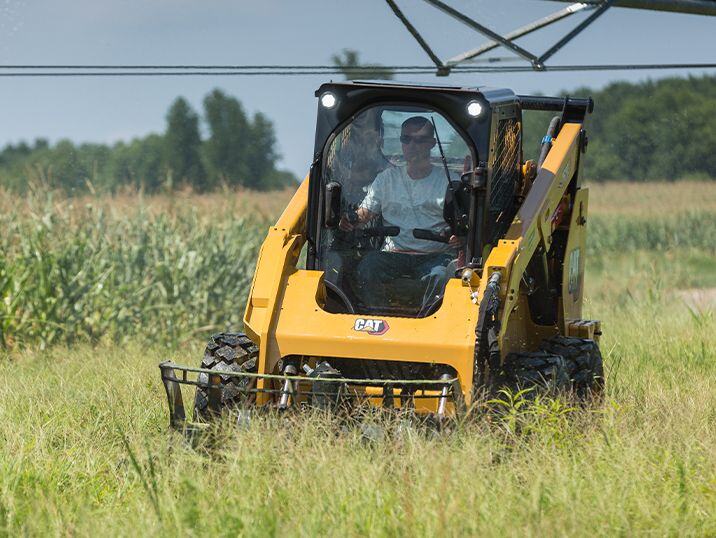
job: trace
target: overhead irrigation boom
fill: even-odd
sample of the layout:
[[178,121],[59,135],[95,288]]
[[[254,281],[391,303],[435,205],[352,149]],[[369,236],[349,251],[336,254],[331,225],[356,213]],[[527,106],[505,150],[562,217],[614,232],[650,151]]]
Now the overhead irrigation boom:
[[[591,0],[573,3],[566,0],[552,0],[570,3],[567,7],[532,22],[503,35],[491,29],[472,17],[440,0],[423,0],[423,1],[489,39],[483,44],[444,61],[439,58],[419,31],[397,4],[395,0],[385,0],[389,7],[418,43],[435,65],[437,76],[446,76],[467,62],[474,62],[479,57],[499,47],[503,47],[528,62],[535,71],[550,70],[545,62],[554,55],[611,8],[618,7],[716,16],[716,0]],[[562,37],[544,52],[538,55],[515,43],[517,39],[537,31],[581,12],[589,12],[588,16]]]
[[[558,65],[546,62],[611,8],[627,8],[711,16],[716,15],[716,0],[587,0],[579,3],[566,0],[550,0],[570,4],[556,11],[506,33],[498,32],[442,0],[423,0],[424,2],[487,38],[482,44],[445,60],[441,59],[396,0],[385,0],[394,14],[406,28],[432,62],[426,65],[381,65],[380,68],[404,75],[435,74],[443,77],[455,73],[516,73],[540,71],[611,71],[636,70],[716,69],[716,61],[696,62],[604,63]],[[364,71],[369,79],[376,66],[362,66],[262,64],[245,65],[241,64],[216,65],[202,64],[129,65],[113,64],[0,64],[0,78],[37,77],[160,77],[198,76],[213,77],[223,76],[300,76],[346,74],[345,68],[357,75]],[[537,53],[515,42],[521,38],[578,14],[587,15],[581,21],[542,53]],[[511,54],[503,56],[484,56],[497,48],[502,48]],[[413,5],[404,0],[400,0],[403,5]]]

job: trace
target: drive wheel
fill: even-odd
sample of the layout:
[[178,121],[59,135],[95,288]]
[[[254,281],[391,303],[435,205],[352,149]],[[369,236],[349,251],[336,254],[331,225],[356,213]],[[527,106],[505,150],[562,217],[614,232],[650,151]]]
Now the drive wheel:
[[605,381],[604,377],[603,360],[598,345],[594,340],[558,335],[542,342],[540,347],[543,351],[559,355],[564,358],[572,385],[572,389],[577,397],[584,398],[601,395],[604,390]]
[[[244,333],[220,333],[212,336],[207,344],[200,368],[223,372],[257,372],[258,348]],[[237,408],[255,401],[255,393],[247,393],[246,391],[255,387],[255,378],[228,376],[222,375],[220,384],[221,388],[221,409]],[[194,405],[194,418],[206,419],[210,418],[211,413],[208,406],[209,401],[207,388],[197,386]],[[199,382],[208,383],[208,373],[199,373]]]
[[562,356],[544,351],[531,352],[509,353],[505,359],[498,386],[514,391],[531,388],[536,388],[537,392],[558,393],[569,389],[569,377],[566,363]]

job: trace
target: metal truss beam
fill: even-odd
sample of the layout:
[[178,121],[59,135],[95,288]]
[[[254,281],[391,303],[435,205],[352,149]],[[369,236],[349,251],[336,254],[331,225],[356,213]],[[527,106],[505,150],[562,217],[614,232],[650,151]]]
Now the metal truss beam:
[[445,76],[449,74],[449,70],[435,53],[417,30],[403,13],[397,5],[394,0],[385,0],[394,13],[423,49],[437,67],[437,74],[440,76]]
[[440,0],[424,0],[424,1],[477,31],[497,42],[530,62],[534,65],[538,63],[537,57],[525,49],[506,39],[502,36],[470,18],[459,11],[449,6]]
[[590,25],[605,12],[610,8],[614,1],[615,0],[606,0],[588,17],[567,34],[547,51],[539,57],[536,63],[538,68],[542,68],[545,61],[551,57],[570,41]]
[[[716,16],[716,0],[615,0],[612,7],[629,8],[659,11]],[[597,5],[601,3],[599,0],[584,0],[587,4]],[[562,2],[570,2],[573,0],[551,0]]]
[[[506,40],[512,41],[536,31],[568,17],[585,9],[593,9],[592,5],[582,2],[577,2],[560,10],[538,20],[521,27],[509,33],[504,36]],[[490,41],[481,46],[448,59],[445,63],[451,67],[475,58],[484,54],[500,46],[500,42]]]

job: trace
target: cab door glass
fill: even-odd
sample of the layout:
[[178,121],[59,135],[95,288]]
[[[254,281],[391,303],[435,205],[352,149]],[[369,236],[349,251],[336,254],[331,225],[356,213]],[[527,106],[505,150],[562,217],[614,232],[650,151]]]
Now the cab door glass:
[[447,281],[461,262],[466,228],[457,229],[453,218],[455,207],[449,182],[459,183],[460,175],[473,167],[474,154],[465,138],[438,112],[424,107],[387,105],[368,108],[356,115],[330,138],[324,150],[322,183],[327,191],[340,184],[340,218],[321,228],[318,247],[318,268],[324,271],[327,294],[326,309],[331,311],[410,316],[425,316],[439,305]]

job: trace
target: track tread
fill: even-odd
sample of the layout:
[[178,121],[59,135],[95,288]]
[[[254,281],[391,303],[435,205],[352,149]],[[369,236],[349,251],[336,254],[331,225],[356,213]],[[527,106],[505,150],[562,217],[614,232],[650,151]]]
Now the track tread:
[[540,349],[546,352],[560,355],[564,358],[574,391],[578,397],[582,398],[603,392],[604,386],[604,377],[603,360],[597,343],[591,339],[587,339],[558,335],[541,342]]
[[569,385],[569,377],[565,360],[560,355],[543,351],[521,352],[508,354],[505,360],[502,372],[498,379],[498,386],[512,390],[518,390],[533,387],[542,390],[557,392],[567,389]]

